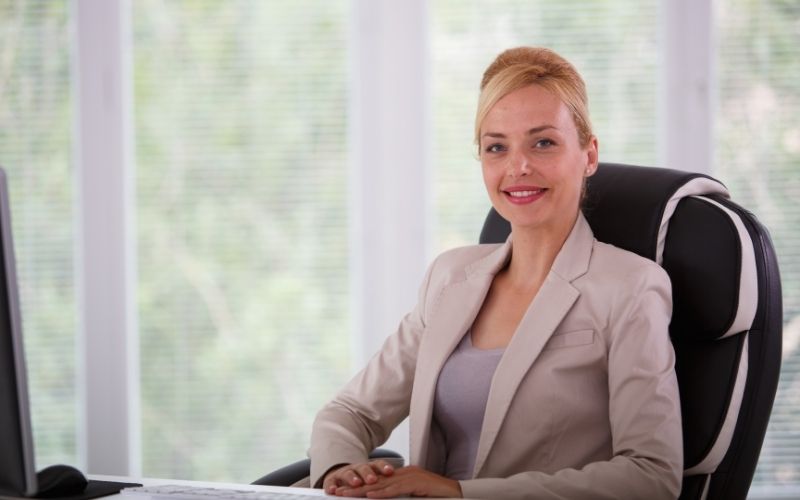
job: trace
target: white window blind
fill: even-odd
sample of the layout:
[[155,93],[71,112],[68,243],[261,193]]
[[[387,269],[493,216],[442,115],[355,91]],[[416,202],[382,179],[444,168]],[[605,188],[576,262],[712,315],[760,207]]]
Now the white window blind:
[[772,494],[784,493],[796,498],[800,495],[800,205],[797,200],[800,195],[800,74],[800,10],[795,2],[727,0],[716,3],[717,68],[718,72],[715,155],[715,174],[729,186],[735,200],[756,214],[769,230],[776,248],[782,278],[784,318],[784,354],[781,377],[768,431],[753,484],[752,497],[771,498]]
[[[141,346],[143,474],[151,476],[248,481],[303,454],[314,413],[350,374],[351,301],[348,233],[347,70],[349,1],[304,0],[296,2],[135,0],[132,7],[138,266],[137,290]],[[430,3],[434,193],[436,250],[475,242],[488,206],[471,137],[481,71],[501,49],[523,44],[551,46],[575,63],[585,77],[602,161],[656,164],[660,31],[657,0],[641,2],[571,0],[548,2],[438,0]],[[77,464],[76,437],[74,246],[72,157],[73,111],[69,1],[17,0],[0,2],[0,163],[9,173],[39,466],[60,462]],[[800,214],[795,200],[800,190],[800,58],[797,51],[800,14],[792,1],[715,1],[716,130],[714,174],[728,184],[738,202],[755,212],[771,231],[781,265],[786,326],[783,374],[751,498],[787,497],[800,490]]]
[[653,165],[656,161],[658,74],[658,0],[634,2],[618,0],[602,2],[579,0],[553,2],[504,0],[481,1],[440,0],[433,3],[432,56],[435,192],[437,252],[455,246],[476,242],[485,216],[490,206],[483,184],[473,138],[474,117],[482,72],[501,50],[520,45],[547,46],[557,51],[575,65],[586,81],[595,133],[599,138],[601,160]]
[[71,179],[71,156],[72,110],[70,67],[69,4],[63,1],[19,1],[0,2],[0,163],[5,169],[9,179],[12,215],[29,376],[30,394],[37,461],[40,467],[56,463],[76,463],[76,429],[75,340],[76,324],[73,264],[73,187]]
[[249,482],[280,465],[304,457],[313,416],[350,373],[347,178],[347,2],[308,0],[293,2],[265,2],[256,0],[171,2],[152,0],[132,2],[134,95],[138,218],[138,301],[141,348],[142,434],[143,474],[149,476]]

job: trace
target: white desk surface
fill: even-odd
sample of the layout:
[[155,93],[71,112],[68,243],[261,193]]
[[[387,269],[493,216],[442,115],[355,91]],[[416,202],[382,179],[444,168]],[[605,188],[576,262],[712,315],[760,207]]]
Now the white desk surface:
[[[197,487],[201,487],[258,491],[290,493],[295,493],[313,496],[332,498],[342,498],[340,497],[331,497],[327,495],[320,489],[298,488],[242,484],[192,481],[148,478],[134,478],[118,476],[96,475],[87,475],[89,479],[120,482],[140,483],[146,486],[152,486],[172,484],[177,485],[184,485]],[[131,498],[120,494],[108,496],[102,498]],[[462,499],[439,499],[442,500],[464,500]]]
[[[254,485],[233,483],[208,482],[180,480],[149,478],[135,478],[120,476],[97,475],[89,474],[88,479],[119,482],[139,483],[145,486],[172,485],[184,485],[188,486],[255,491],[275,492],[290,493],[297,493],[312,496],[327,497],[321,489],[298,488]],[[119,494],[102,498],[131,498]]]

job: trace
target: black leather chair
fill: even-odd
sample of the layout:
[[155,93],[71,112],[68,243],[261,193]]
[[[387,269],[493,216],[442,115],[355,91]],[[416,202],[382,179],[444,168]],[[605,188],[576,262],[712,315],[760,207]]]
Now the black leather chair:
[[[780,280],[775,253],[768,233],[752,214],[731,201],[723,184],[705,175],[674,170],[604,163],[589,181],[583,210],[597,238],[661,263],[672,279],[674,308],[669,331],[676,351],[676,370],[680,387],[684,438],[685,472],[681,499],[745,499],[754,473],[776,392],[781,362],[782,310]],[[290,485],[309,475],[307,459],[262,477],[256,484]],[[509,224],[491,209],[480,236],[480,243],[504,242],[510,231]]]
[[[295,485],[298,486],[311,486],[303,482],[308,478],[310,471],[310,459],[303,459],[271,472],[255,481],[251,484],[258,485],[289,486]],[[374,450],[369,456],[372,459],[376,459],[381,458],[389,461],[397,467],[403,466],[403,457],[395,451],[379,448]]]
[[[654,260],[663,266],[672,280],[674,309],[669,331],[676,351],[676,369],[680,390],[683,421],[685,470],[681,499],[745,499],[754,473],[776,392],[780,369],[783,319],[780,279],[774,248],[767,231],[752,214],[729,199],[723,185],[708,176],[675,170],[603,163],[588,183],[584,212],[596,238]],[[510,229],[508,223],[492,210],[486,220],[480,241],[486,243],[505,241]]]

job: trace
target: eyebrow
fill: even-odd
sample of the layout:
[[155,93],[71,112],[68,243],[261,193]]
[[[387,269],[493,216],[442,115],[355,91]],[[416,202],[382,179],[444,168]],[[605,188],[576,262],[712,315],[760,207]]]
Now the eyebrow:
[[[526,135],[533,135],[549,129],[557,129],[552,125],[546,124],[540,126],[534,127],[530,129],[526,132]],[[497,132],[487,132],[482,135],[482,137],[497,138],[506,138],[505,134]]]

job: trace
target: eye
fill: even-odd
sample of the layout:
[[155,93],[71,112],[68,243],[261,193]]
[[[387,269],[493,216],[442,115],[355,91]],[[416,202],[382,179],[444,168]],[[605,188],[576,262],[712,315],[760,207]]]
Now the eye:
[[498,143],[494,143],[487,146],[484,151],[488,153],[498,153],[504,151],[505,151],[505,147],[503,145]]
[[534,147],[539,148],[546,148],[550,147],[555,146],[556,143],[550,139],[544,138],[539,140],[535,143]]

